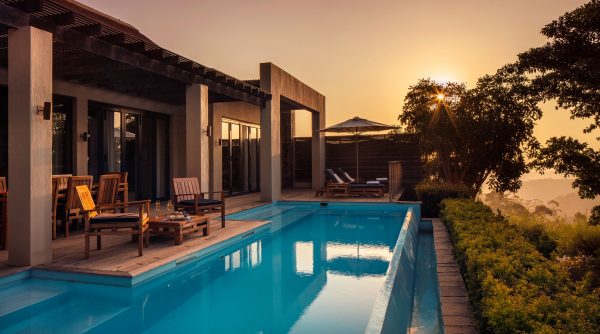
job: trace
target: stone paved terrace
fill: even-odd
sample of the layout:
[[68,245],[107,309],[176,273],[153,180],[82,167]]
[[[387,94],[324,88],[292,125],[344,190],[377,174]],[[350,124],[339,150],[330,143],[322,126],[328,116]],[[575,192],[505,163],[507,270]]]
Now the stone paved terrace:
[[452,247],[447,229],[440,219],[433,219],[434,239],[434,244],[437,260],[437,268],[444,333],[449,334],[457,334],[461,333],[465,334],[478,333],[474,316],[471,307],[467,290],[458,265],[455,260]]

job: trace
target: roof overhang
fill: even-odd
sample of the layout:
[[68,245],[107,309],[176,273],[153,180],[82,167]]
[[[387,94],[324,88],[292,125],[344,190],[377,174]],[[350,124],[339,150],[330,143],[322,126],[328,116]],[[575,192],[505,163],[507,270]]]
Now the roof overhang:
[[[178,85],[201,84],[208,86],[209,92],[218,96],[217,100],[232,99],[262,106],[272,97],[269,93],[255,86],[214,69],[205,66],[160,47],[142,34],[132,26],[71,0],[0,0],[0,51],[6,51],[8,29],[32,26],[52,33],[55,44],[55,53],[66,59],[73,58],[86,60],[96,58],[107,60],[97,69],[93,69],[94,62],[82,65],[88,67],[90,71],[102,72],[119,69],[123,71],[132,70],[131,76],[140,75],[141,71],[146,72],[145,82],[150,78],[166,78],[171,81],[173,88]],[[63,61],[64,70],[77,71],[71,63]]]

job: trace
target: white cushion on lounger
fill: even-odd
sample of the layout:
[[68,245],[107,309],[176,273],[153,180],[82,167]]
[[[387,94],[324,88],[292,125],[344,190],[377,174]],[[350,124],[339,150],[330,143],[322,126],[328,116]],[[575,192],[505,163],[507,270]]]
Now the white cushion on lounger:
[[377,181],[388,181],[388,178],[382,178],[384,177],[380,178],[376,178]]
[[365,183],[370,184],[380,184],[380,182],[378,181],[368,181]]
[[344,182],[337,174],[333,173],[333,175],[338,183],[341,184],[345,183]]

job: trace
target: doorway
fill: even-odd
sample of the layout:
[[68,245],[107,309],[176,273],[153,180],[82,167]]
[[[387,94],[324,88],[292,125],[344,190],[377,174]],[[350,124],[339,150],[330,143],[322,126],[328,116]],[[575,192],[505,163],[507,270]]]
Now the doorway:
[[88,142],[88,171],[97,180],[100,174],[115,172],[128,172],[129,194],[129,199],[163,199],[169,196],[167,182],[169,173],[168,168],[168,117],[164,115],[103,104],[91,101],[88,110],[88,123],[90,138]]
[[221,145],[222,149],[222,189],[228,195],[232,195],[241,194],[259,191],[259,160],[260,130],[259,125],[224,119],[222,125]]

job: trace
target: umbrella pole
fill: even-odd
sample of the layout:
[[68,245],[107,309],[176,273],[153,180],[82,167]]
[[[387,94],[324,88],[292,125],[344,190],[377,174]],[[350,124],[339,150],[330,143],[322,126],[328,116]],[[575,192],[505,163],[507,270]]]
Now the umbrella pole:
[[358,183],[359,177],[359,173],[358,156],[358,133],[355,133],[355,152],[356,158],[355,156],[356,162],[356,180]]

